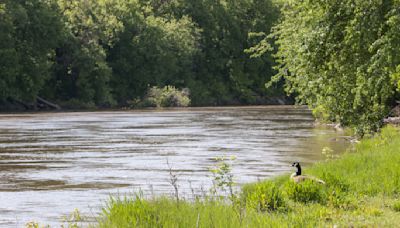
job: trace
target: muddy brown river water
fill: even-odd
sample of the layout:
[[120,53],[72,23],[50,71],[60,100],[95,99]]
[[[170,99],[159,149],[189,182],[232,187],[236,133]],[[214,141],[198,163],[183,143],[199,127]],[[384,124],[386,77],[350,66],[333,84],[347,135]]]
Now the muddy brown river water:
[[145,196],[173,193],[173,188],[169,183],[169,171],[167,160],[178,177],[180,195],[190,198],[192,190],[208,189],[212,184],[212,178],[209,169],[215,162],[213,158],[220,156],[236,156],[233,166],[235,181],[240,184],[246,183],[292,171],[291,162],[299,161],[306,165],[325,159],[320,151],[327,145],[337,153],[341,153],[349,144],[347,139],[330,128],[315,127],[310,111],[303,107],[282,106],[202,108],[132,111],[15,114],[0,114],[0,227],[23,227],[29,220],[60,227],[62,217],[78,208],[83,215],[96,216],[110,195],[132,194],[141,190]]

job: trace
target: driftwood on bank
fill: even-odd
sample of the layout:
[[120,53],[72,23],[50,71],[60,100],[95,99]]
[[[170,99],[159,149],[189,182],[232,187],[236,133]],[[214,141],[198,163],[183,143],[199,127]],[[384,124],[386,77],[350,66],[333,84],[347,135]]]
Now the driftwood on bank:
[[383,120],[385,124],[389,124],[400,125],[400,101],[396,101],[397,105],[393,108],[392,108],[390,112],[389,117],[388,117]]
[[59,110],[62,108],[59,105],[55,104],[44,99],[38,96],[37,97],[37,101],[38,103],[42,103],[48,106],[57,110]]
[[4,110],[8,111],[12,110],[16,111],[43,110],[47,110],[51,109],[60,110],[61,108],[60,106],[45,99],[41,97],[36,97],[35,101],[33,102],[26,102],[18,99],[12,98],[7,98],[6,102],[0,103],[0,110]]
[[400,117],[389,117],[384,119],[384,123],[389,124],[391,124],[400,125]]

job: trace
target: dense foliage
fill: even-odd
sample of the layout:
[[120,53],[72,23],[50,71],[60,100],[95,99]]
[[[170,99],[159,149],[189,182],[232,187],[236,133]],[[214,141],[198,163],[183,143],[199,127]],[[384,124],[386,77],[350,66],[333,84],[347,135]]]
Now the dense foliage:
[[152,0],[5,0],[0,2],[0,105],[11,102],[34,104],[37,95],[58,103],[65,107],[104,107],[129,105],[131,101],[143,97],[148,89],[154,86],[163,87],[169,85],[179,88],[189,88],[193,105],[247,104],[262,103],[267,95],[282,96],[281,90],[275,88],[267,90],[263,85],[273,74],[271,57],[267,56],[257,59],[251,59],[243,50],[252,46],[260,40],[248,38],[248,33],[254,31],[269,31],[278,16],[277,8],[268,0],[170,0],[166,1]]
[[[191,105],[257,104],[267,102],[269,97],[282,96],[281,85],[285,81],[287,93],[295,95],[299,103],[308,104],[318,117],[347,126],[356,126],[358,134],[377,130],[400,94],[400,2],[396,0],[362,1],[282,0],[86,0],[2,0],[0,6],[0,107],[6,103],[34,104],[38,95],[60,104],[64,107],[100,107],[127,106],[144,97],[151,87],[173,86],[178,89],[189,88]],[[275,87],[265,88],[264,83],[271,80],[272,74]],[[250,59],[249,52],[259,57]]]
[[[296,94],[298,102],[310,105],[317,115],[331,121],[338,122],[345,126],[356,126],[357,133],[361,134],[376,130],[381,126],[383,117],[388,114],[389,108],[399,94],[400,46],[400,1],[396,0],[363,1],[345,0],[334,0],[330,1],[318,0],[307,0],[303,1],[289,0],[283,2],[281,20],[270,37],[275,40],[278,50],[276,57],[278,73],[274,80],[285,79],[287,92]],[[260,48],[252,50],[258,52],[273,48],[269,45],[265,45]]]
[[[249,58],[248,54],[244,53],[244,49],[248,48],[255,44],[258,40],[253,40],[248,38],[248,33],[254,31],[269,31],[278,16],[278,11],[270,1],[260,0],[223,0],[219,1],[211,0],[186,0],[177,5],[177,15],[190,15],[195,23],[199,26],[202,31],[200,39],[200,50],[195,57],[193,66],[194,78],[189,83],[189,88],[192,89],[193,101],[195,103],[203,104],[212,101],[213,104],[223,104],[235,102],[256,103],[260,95],[267,93],[264,84],[273,74],[271,67],[273,64],[271,59],[268,55],[258,59]],[[271,90],[272,94],[277,92]]]
[[54,50],[57,46],[60,39],[60,34],[63,26],[60,18],[55,11],[56,6],[53,4],[48,4],[41,1],[25,1],[5,0],[0,3],[0,101],[3,101],[11,97],[23,100],[32,101],[44,84],[50,77],[50,72],[51,62],[54,57]]

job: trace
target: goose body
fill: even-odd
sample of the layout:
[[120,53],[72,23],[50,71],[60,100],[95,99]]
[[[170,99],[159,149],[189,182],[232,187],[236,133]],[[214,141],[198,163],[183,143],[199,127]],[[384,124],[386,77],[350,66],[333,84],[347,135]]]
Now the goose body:
[[321,184],[325,184],[325,182],[324,181],[312,176],[306,175],[302,175],[301,171],[301,167],[299,163],[300,162],[294,162],[292,165],[292,167],[296,167],[297,169],[297,171],[295,173],[291,174],[290,179],[296,183],[298,183],[302,182],[306,180],[311,180]]

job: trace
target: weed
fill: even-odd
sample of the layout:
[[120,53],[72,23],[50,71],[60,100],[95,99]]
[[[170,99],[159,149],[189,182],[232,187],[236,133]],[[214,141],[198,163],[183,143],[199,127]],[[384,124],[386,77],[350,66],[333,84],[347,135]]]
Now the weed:
[[306,180],[300,183],[295,183],[291,181],[288,181],[285,187],[285,193],[287,194],[288,198],[297,202],[308,203],[325,203],[326,201],[326,194],[324,190],[322,185],[311,180]]
[[169,171],[170,180],[169,181],[172,186],[173,186],[174,190],[174,195],[177,202],[178,204],[179,202],[179,196],[178,185],[177,183],[178,179],[177,175],[172,169],[171,164],[170,166],[169,162],[167,158],[167,163]]
[[27,228],[47,228],[51,226],[40,226],[39,223],[32,221],[25,224],[25,226]]
[[400,201],[398,201],[394,203],[392,207],[394,211],[399,212],[400,212]]
[[231,171],[232,171],[232,165],[231,163],[237,158],[235,157],[231,157],[228,159],[224,157],[218,157],[214,159],[218,163],[213,167],[210,170],[213,175],[213,186],[210,191],[214,195],[218,195],[218,191],[227,192],[231,198],[232,199],[236,198],[233,188],[235,184],[234,179],[234,177]]
[[281,191],[276,185],[276,184],[270,181],[265,182],[253,185],[247,187],[242,190],[242,197],[248,207],[254,208],[258,211],[273,211],[284,208],[286,204],[285,200]]
[[77,228],[81,226],[77,225],[85,220],[78,209],[75,209],[69,216],[65,216],[62,221],[68,223],[65,225],[61,225],[61,228]]
[[325,157],[326,162],[327,161],[339,158],[339,155],[333,153],[335,152],[329,147],[325,147],[322,149],[322,153]]

